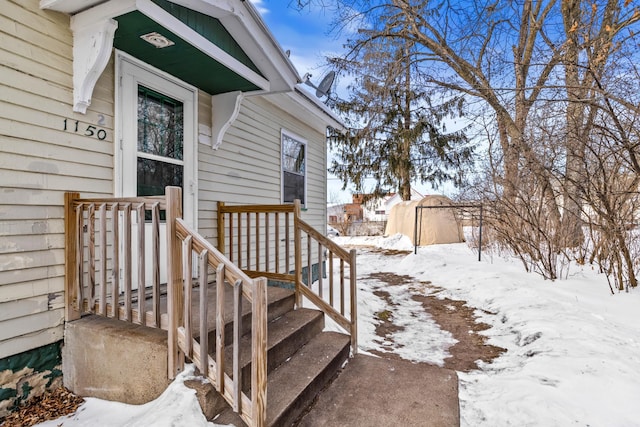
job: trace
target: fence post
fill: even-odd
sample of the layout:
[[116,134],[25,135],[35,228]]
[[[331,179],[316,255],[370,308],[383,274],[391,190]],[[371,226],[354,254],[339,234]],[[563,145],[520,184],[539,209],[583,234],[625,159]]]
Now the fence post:
[[300,200],[294,200],[294,242],[295,272],[295,304],[296,308],[302,307],[302,296],[300,288],[300,284],[302,280],[302,256],[301,251],[302,247],[300,226],[299,224],[301,212],[301,207]]
[[356,250],[351,248],[350,253],[350,303],[351,337],[352,354],[356,356],[358,348],[357,336],[358,332],[357,323],[357,283],[356,279],[357,275],[356,264]]
[[180,240],[176,233],[176,218],[182,218],[182,189],[178,187],[166,187],[166,215],[167,261],[167,299],[169,324],[168,329],[168,376],[171,380],[184,368],[184,354],[179,351],[177,337],[178,327],[183,323],[183,294],[182,271],[182,248]]
[[76,218],[76,213],[73,204],[74,200],[79,198],[79,193],[75,192],[67,192],[64,197],[65,221],[65,318],[67,322],[81,318],[81,306],[83,302],[78,300],[78,287],[82,285],[81,276],[79,279],[79,269],[83,267],[77,265],[78,260],[77,257],[78,250],[83,250],[83,248],[78,248],[78,230]]
[[413,238],[414,248],[414,254],[417,254],[418,240],[417,228],[418,222],[418,215],[419,207],[417,206],[415,207],[414,226],[414,234]]
[[266,427],[267,405],[267,278],[261,277],[253,280],[254,285],[252,294],[252,352],[255,358],[252,364],[251,371],[252,386],[251,391],[252,399],[252,414],[253,426],[258,427]]
[[483,206],[481,203],[480,207],[479,222],[479,233],[478,254],[478,261],[481,261],[482,241],[482,235],[483,215]]

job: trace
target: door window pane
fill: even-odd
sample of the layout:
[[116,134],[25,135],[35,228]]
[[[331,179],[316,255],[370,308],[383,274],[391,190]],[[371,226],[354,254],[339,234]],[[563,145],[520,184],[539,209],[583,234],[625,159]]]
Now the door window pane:
[[144,158],[138,157],[137,164],[137,196],[144,196],[161,195],[165,194],[165,186],[174,186],[183,187],[183,166]]
[[166,186],[177,186],[183,188],[183,142],[184,110],[183,103],[168,97],[142,86],[138,86],[137,120],[138,124],[137,152],[137,196],[164,195]]
[[183,160],[183,135],[184,113],[183,103],[153,91],[140,85],[138,91],[138,152],[151,154],[178,160]]

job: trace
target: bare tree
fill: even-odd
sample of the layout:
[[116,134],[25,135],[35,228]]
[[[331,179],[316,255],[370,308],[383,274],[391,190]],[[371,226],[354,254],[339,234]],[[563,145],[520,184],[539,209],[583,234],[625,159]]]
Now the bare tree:
[[[515,251],[549,278],[557,277],[558,256],[569,257],[572,250],[587,251],[587,242],[583,241],[583,218],[591,225],[590,240],[594,230],[598,229],[598,240],[614,246],[622,261],[616,264],[615,284],[635,284],[633,266],[627,261],[635,256],[623,246],[630,247],[629,235],[619,231],[635,222],[620,206],[634,204],[636,199],[621,195],[635,194],[640,166],[637,150],[637,117],[640,80],[637,72],[640,11],[637,5],[628,0],[549,0],[442,2],[437,4],[427,0],[395,0],[379,1],[358,0],[344,3],[339,21],[345,26],[367,27],[350,44],[347,59],[358,55],[361,50],[382,39],[401,39],[410,42],[417,49],[413,61],[424,82],[442,89],[446,95],[465,96],[467,115],[480,114],[491,136],[484,197],[494,205],[495,224],[502,227],[503,240]],[[613,265],[614,258],[602,258],[603,251],[591,258]],[[620,212],[615,215],[603,206],[608,204]]]
[[629,8],[629,0],[623,5],[618,0],[596,1],[588,3],[580,0],[562,0],[561,8],[566,41],[562,64],[564,69],[565,83],[567,97],[566,118],[567,129],[566,138],[566,156],[564,192],[564,205],[563,230],[566,237],[566,245],[573,246],[580,244],[583,237],[580,215],[582,209],[581,186],[577,184],[585,178],[584,159],[598,105],[598,100],[605,96],[599,83],[610,65],[610,57],[623,45],[620,36],[622,31],[639,20],[640,14],[637,9]]

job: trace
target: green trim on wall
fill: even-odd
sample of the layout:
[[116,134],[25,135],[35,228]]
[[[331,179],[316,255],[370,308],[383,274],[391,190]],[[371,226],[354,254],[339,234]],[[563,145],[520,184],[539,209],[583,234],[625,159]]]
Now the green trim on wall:
[[12,388],[0,388],[0,401],[1,401],[18,396],[17,395],[17,390]]
[[7,370],[14,372],[18,371],[26,367],[31,368],[37,371],[52,371],[62,363],[61,352],[62,340],[54,343],[2,359],[0,359],[0,372]]
[[62,340],[58,342],[10,356],[0,360],[0,374],[6,383],[0,384],[0,399],[3,403],[0,407],[5,409],[0,410],[0,418],[6,416],[10,410],[14,410],[31,397],[42,394],[51,387],[61,385],[62,371],[62,359],[61,354]]

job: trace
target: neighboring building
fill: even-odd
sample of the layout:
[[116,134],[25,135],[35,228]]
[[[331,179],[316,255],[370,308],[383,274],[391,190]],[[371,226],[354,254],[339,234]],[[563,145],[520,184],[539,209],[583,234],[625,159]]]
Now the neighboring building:
[[301,78],[249,1],[163,0],[27,0],[19,2],[3,1],[0,12],[3,41],[0,60],[0,418],[13,404],[60,381],[60,351],[64,321],[65,243],[64,192],[79,192],[82,197],[120,197],[159,194],[167,184],[183,187],[184,219],[212,242],[216,241],[217,202],[252,204],[278,204],[298,198],[303,201],[305,221],[322,231],[326,226],[326,127],[342,127],[338,119],[318,100],[300,87]]
[[[338,204],[332,204],[327,206],[327,221],[330,225],[342,222],[356,222],[360,221],[379,222],[387,221],[391,208],[403,200],[398,193],[389,193],[382,197],[365,201],[367,195],[359,194],[352,194],[352,203]],[[424,196],[414,189],[411,189],[411,201],[421,200]]]
[[[387,221],[389,218],[389,213],[392,207],[403,201],[398,193],[390,193],[385,196],[377,199],[370,200],[362,206],[363,217],[365,221]],[[424,196],[412,188],[411,191],[411,200],[421,200]]]
[[363,207],[362,203],[358,201],[355,195],[353,203],[349,203],[344,205],[344,215],[345,221],[352,222],[363,221]]
[[[403,201],[401,197],[398,193],[388,193],[388,194],[380,198],[370,200],[362,206],[364,221],[387,221],[389,213],[392,207]],[[421,200],[424,196],[414,189],[412,187],[411,192],[411,201]]]
[[335,224],[344,221],[345,204],[332,204],[327,206],[327,224]]

